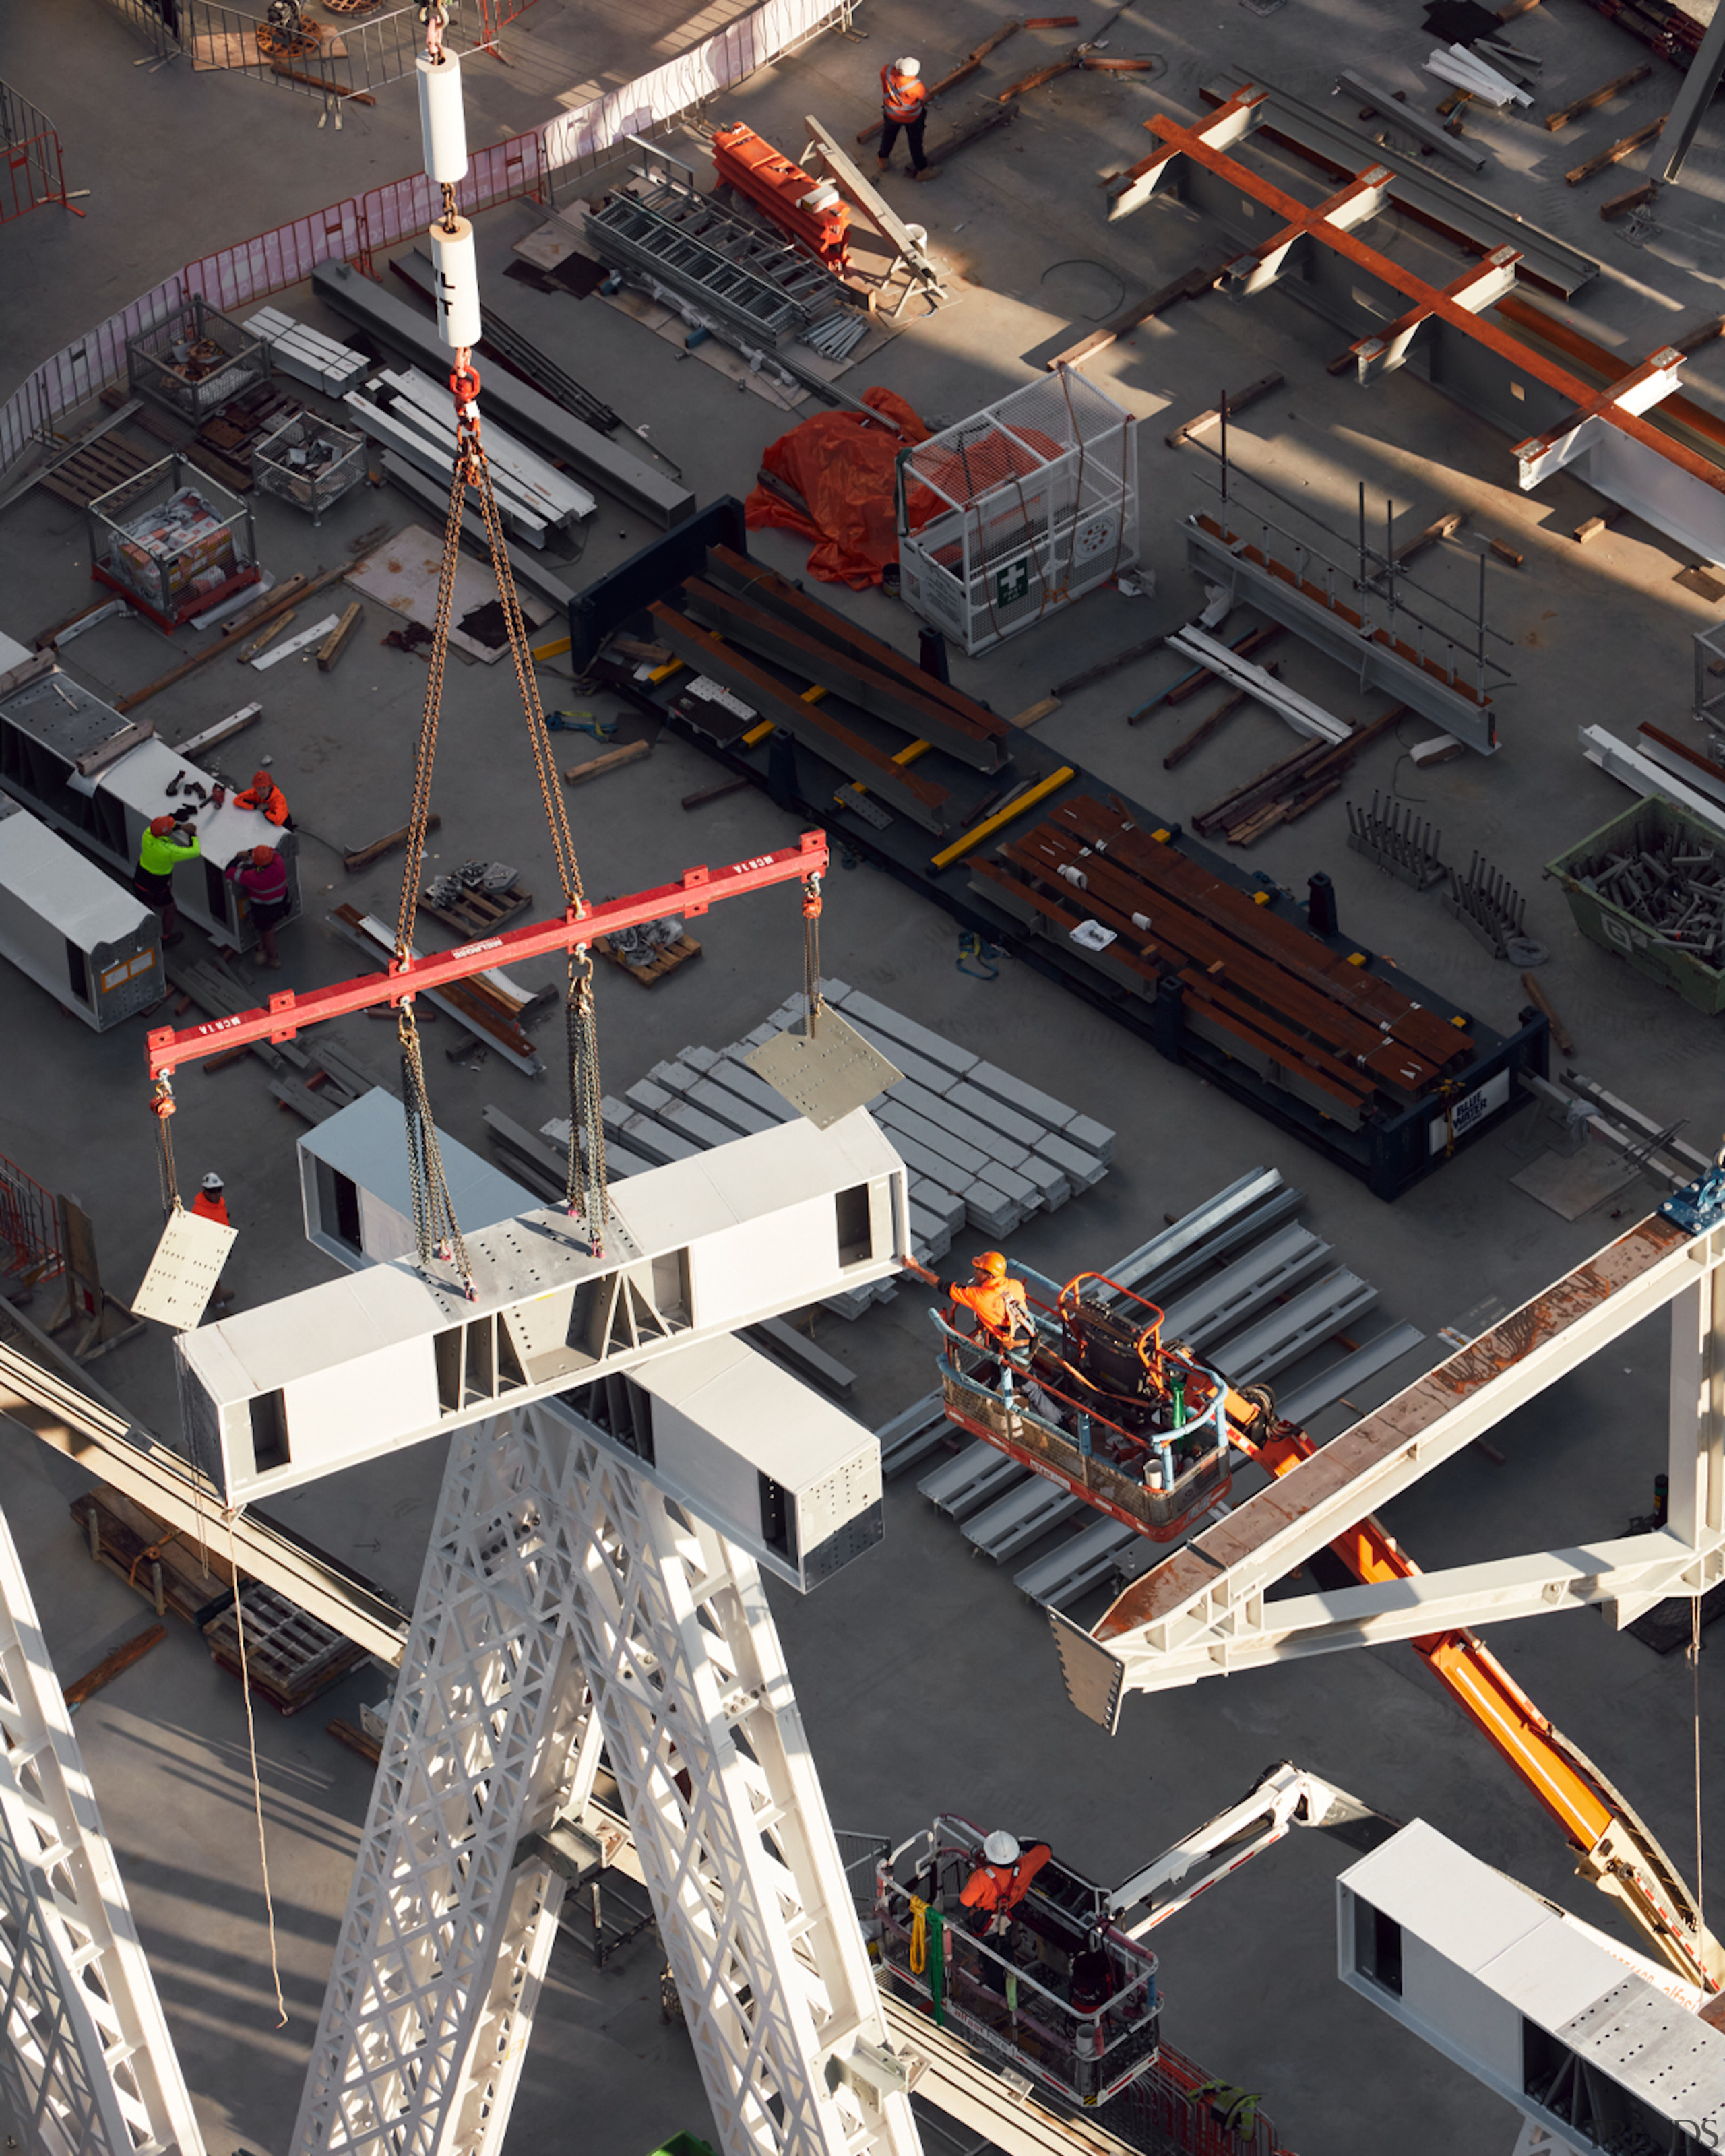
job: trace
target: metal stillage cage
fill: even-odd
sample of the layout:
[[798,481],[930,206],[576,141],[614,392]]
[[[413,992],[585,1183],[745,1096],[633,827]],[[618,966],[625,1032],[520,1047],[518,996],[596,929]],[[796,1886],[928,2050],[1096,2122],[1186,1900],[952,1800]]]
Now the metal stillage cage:
[[320,524],[323,511],[366,477],[366,443],[362,434],[306,414],[289,414],[254,446],[252,461],[254,485],[258,491],[280,497],[311,513],[315,525]]
[[266,342],[208,305],[201,297],[193,297],[155,326],[126,341],[128,379],[131,393],[151,398],[197,424],[209,418],[245,390],[266,380],[271,369]]
[[961,639],[974,656],[1137,563],[1137,484],[1133,416],[1075,371],[1065,367],[899,454],[896,512],[901,592],[907,603],[930,624]]

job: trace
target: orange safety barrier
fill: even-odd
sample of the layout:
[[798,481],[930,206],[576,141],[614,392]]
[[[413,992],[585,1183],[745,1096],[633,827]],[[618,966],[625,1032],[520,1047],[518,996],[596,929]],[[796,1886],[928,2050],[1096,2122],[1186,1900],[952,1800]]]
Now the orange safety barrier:
[[849,268],[849,229],[852,212],[830,183],[814,177],[762,140],[749,127],[740,123],[717,130],[711,141],[716,177],[749,199],[797,245],[805,249],[837,275]]

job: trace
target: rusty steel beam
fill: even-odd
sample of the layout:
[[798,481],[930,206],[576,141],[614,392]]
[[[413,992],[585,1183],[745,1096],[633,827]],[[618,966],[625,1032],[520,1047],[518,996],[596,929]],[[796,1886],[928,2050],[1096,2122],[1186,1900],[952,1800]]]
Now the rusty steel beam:
[[[1159,148],[1132,170],[1116,208],[1143,201],[1189,160],[1281,220],[1281,229],[1235,256],[1225,277],[1245,291],[1273,280],[1296,246],[1319,245],[1409,302],[1409,311],[1388,333],[1380,328],[1358,341],[1352,350],[1364,374],[1378,371],[1407,334],[1429,322],[1455,332],[1496,357],[1517,377],[1538,383],[1572,415],[1516,447],[1523,490],[1584,454],[1601,430],[1608,430],[1653,456],[1690,486],[1673,502],[1625,475],[1613,497],[1689,543],[1725,545],[1725,470],[1642,415],[1677,388],[1681,353],[1665,346],[1601,391],[1553,357],[1475,311],[1502,275],[1481,281],[1474,272],[1447,288],[1435,286],[1351,229],[1361,203],[1384,192],[1389,176],[1382,164],[1370,166],[1322,203],[1308,205],[1228,153],[1271,113],[1267,91],[1250,84],[1193,126],[1159,113],[1144,123],[1159,139]],[[1513,303],[1512,289],[1495,297]],[[1498,259],[1491,270],[1514,268]]]
[[1211,1630],[1346,1527],[1362,1520],[1579,1361],[1672,1300],[1696,1271],[1686,1257],[1695,1238],[1673,1220],[1654,1214],[1291,1471],[1125,1590],[1091,1630],[1098,1642],[1147,1634],[1147,1644],[1171,1645]]

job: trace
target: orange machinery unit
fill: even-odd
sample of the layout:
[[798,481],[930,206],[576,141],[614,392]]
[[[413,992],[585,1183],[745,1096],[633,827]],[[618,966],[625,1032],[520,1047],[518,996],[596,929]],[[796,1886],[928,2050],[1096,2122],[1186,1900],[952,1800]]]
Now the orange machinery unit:
[[815,178],[767,143],[749,127],[741,123],[716,130],[711,145],[716,177],[749,199],[796,244],[806,249],[836,275],[848,270],[850,209],[831,183]]

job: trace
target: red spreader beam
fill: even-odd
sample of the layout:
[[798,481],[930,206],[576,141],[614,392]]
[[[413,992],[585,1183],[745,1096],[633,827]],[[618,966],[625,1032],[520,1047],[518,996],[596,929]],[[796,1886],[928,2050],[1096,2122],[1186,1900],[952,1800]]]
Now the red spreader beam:
[[393,1006],[414,995],[518,960],[589,944],[593,940],[672,914],[698,917],[721,900],[826,873],[829,851],[824,832],[803,833],[798,844],[717,870],[691,868],[679,881],[590,908],[580,915],[517,928],[448,952],[392,963],[391,968],[305,993],[282,991],[271,995],[267,1007],[182,1029],[153,1029],[146,1039],[148,1073],[152,1081],[169,1075],[179,1065],[251,1043],[289,1041],[310,1025],[386,1004]]

